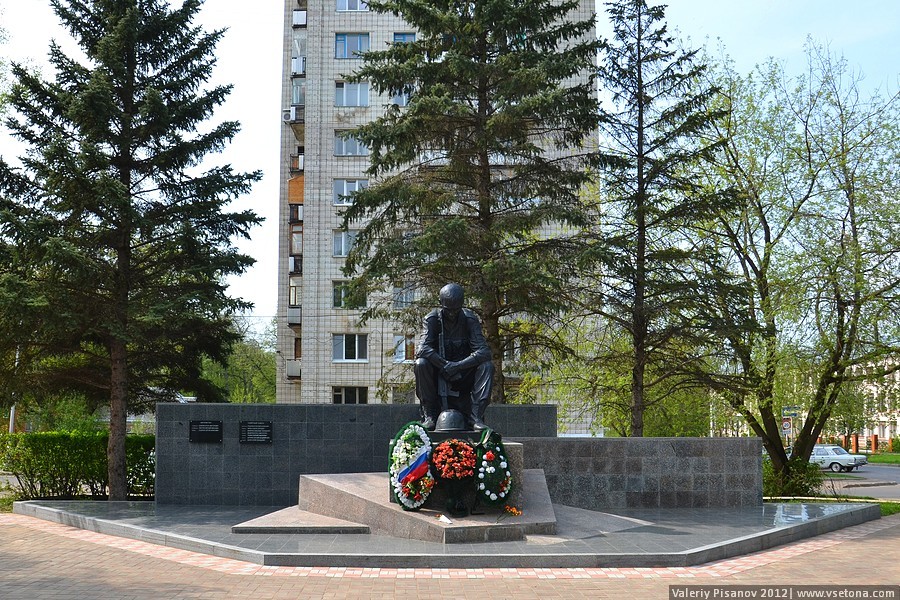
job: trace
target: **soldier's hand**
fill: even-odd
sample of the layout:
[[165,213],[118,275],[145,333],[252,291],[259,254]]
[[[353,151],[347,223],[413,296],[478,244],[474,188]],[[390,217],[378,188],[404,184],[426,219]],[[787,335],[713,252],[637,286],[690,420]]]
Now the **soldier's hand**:
[[443,367],[442,372],[443,376],[449,381],[453,381],[459,378],[460,367],[458,362],[454,362],[450,361]]

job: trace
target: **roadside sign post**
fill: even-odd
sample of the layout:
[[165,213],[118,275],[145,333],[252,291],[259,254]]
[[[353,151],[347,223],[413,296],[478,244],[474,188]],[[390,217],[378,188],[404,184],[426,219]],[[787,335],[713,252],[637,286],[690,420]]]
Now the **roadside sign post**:
[[782,433],[786,440],[790,438],[792,430],[792,419],[789,417],[782,417]]

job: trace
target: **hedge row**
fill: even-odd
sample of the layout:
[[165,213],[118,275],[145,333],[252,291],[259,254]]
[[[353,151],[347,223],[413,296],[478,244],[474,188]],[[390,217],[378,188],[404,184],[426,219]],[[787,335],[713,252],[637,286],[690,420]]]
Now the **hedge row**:
[[[88,494],[95,499],[107,498],[108,468],[107,456],[108,432],[42,432],[28,433],[0,434],[0,469],[11,473],[17,478],[23,498],[54,498],[69,499]],[[155,471],[155,435],[128,435],[126,439],[127,486],[129,496],[152,497],[154,493]]]

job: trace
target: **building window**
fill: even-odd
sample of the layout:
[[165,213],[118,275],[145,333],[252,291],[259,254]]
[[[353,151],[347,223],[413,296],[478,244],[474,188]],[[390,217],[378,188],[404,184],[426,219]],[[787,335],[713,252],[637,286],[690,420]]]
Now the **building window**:
[[333,203],[337,206],[348,206],[352,204],[352,194],[360,190],[368,187],[368,180],[364,179],[335,179],[333,189]]
[[333,387],[333,404],[367,404],[367,387]]
[[369,50],[369,33],[335,33],[335,59],[341,59],[358,58],[359,54]]
[[349,361],[368,362],[367,345],[367,334],[333,334],[333,354],[332,359],[336,362]]
[[364,297],[360,303],[351,302],[349,298],[349,283],[346,281],[333,281],[333,308],[342,309],[353,309],[364,308],[366,305],[366,300]]
[[292,105],[305,105],[305,97],[306,79],[300,78],[295,78],[291,80],[292,88],[292,94],[291,101]]
[[297,307],[301,306],[301,298],[303,277],[289,277],[289,306],[293,307]]
[[345,231],[335,230],[333,233],[333,257],[346,257],[351,249],[357,234],[357,230],[351,230]]
[[369,82],[355,83],[348,83],[339,81],[335,83],[335,106],[340,107],[365,107],[369,106]]
[[521,359],[522,351],[521,353],[520,339],[512,336],[504,336],[503,343],[503,351],[504,361],[511,363],[517,362]]
[[334,138],[334,156],[367,156],[369,153],[368,148],[358,140],[343,131],[336,131]]
[[411,96],[411,86],[405,88],[400,92],[393,95],[391,100],[391,104],[401,107],[407,107],[409,104]]
[[395,32],[393,35],[393,41],[395,44],[400,43],[407,43],[414,42],[416,38],[416,34],[407,32]]
[[293,347],[294,345],[294,353],[293,355],[295,360],[298,360],[302,358],[302,338],[298,337],[295,337]]
[[393,385],[390,390],[391,392],[391,404],[416,404],[417,402],[414,389],[407,386]]
[[411,335],[394,335],[394,363],[400,363],[411,362],[415,360],[415,336]]
[[291,230],[290,243],[290,254],[295,256],[303,253],[302,247],[303,239],[303,223],[298,222],[290,225]]
[[368,11],[368,6],[364,0],[337,0],[337,4],[336,7],[337,11]]
[[415,289],[413,285],[408,283],[394,286],[392,295],[393,297],[393,308],[396,310],[402,310],[412,305],[415,298]]

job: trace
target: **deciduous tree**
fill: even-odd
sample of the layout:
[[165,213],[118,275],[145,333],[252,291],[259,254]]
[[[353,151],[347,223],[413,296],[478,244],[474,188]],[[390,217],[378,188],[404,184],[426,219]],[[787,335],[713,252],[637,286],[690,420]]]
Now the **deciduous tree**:
[[[863,94],[858,76],[825,48],[809,42],[807,74],[793,78],[774,60],[747,78],[728,71],[723,83],[730,103],[730,118],[722,121],[722,135],[729,140],[719,175],[741,190],[744,206],[739,216],[723,215],[716,231],[730,255],[733,272],[746,280],[747,304],[761,328],[726,338],[731,368],[747,385],[729,396],[733,406],[762,439],[777,473],[789,476],[791,468],[780,433],[780,410],[788,380],[796,377],[795,363],[806,365],[801,381],[803,418],[793,445],[793,458],[805,462],[849,383],[886,375],[897,369],[900,334],[897,321],[900,278],[900,219],[897,215],[900,97]],[[729,320],[739,313],[723,303],[722,319]]]

